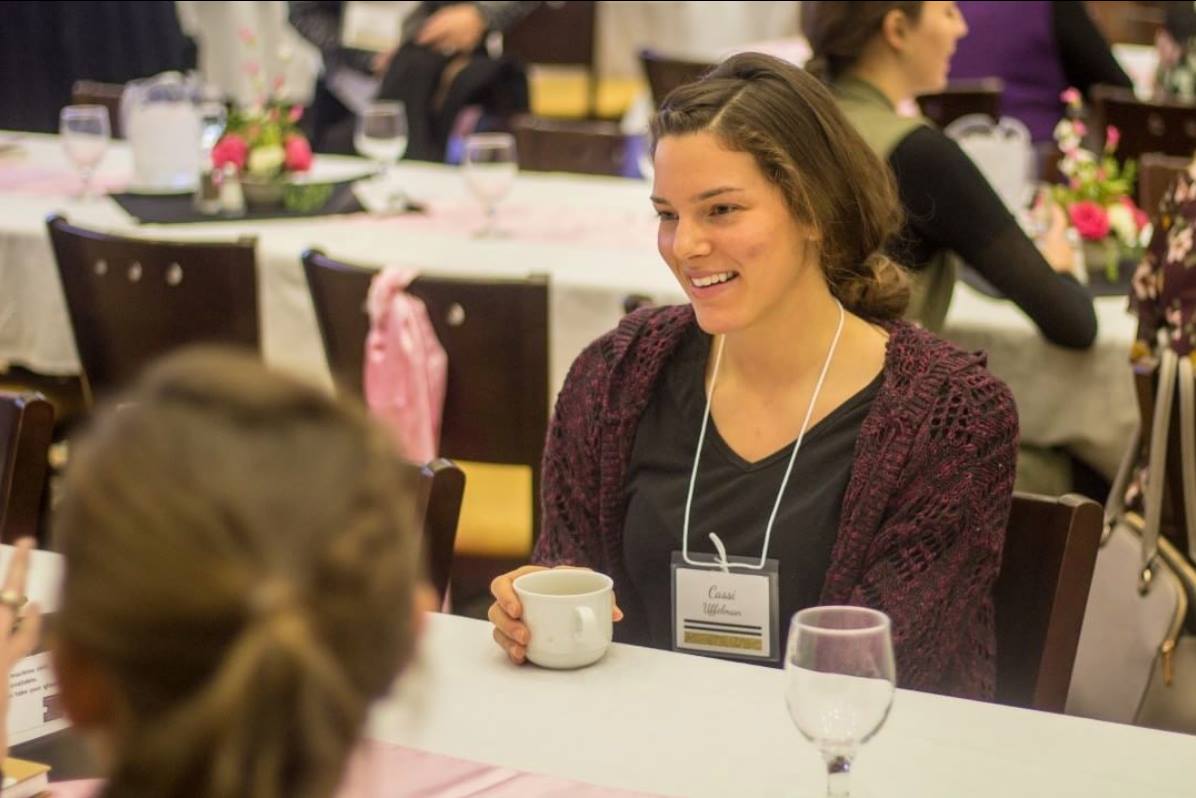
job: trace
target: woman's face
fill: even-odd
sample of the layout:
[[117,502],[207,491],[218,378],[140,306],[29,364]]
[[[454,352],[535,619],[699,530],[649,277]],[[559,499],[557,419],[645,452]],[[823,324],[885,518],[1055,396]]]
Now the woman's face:
[[784,304],[813,279],[823,279],[818,267],[804,256],[815,249],[810,244],[812,230],[796,221],[780,189],[765,178],[751,154],[725,149],[712,133],[704,132],[663,138],[657,143],[652,201],[659,215],[658,250],[693,304],[699,325],[711,335],[743,330],[782,311]]
[[914,95],[942,91],[947,85],[950,63],[957,41],[967,34],[968,29],[956,2],[923,2],[921,13],[916,20],[907,20],[905,34],[897,44],[905,70]]

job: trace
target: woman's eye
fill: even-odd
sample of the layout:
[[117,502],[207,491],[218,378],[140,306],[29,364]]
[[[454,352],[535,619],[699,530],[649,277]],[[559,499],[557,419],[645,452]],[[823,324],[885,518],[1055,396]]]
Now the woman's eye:
[[659,221],[675,221],[677,217],[674,212],[657,209],[656,214]]
[[738,209],[738,206],[723,204],[716,205],[711,208],[711,215],[718,216],[726,215]]

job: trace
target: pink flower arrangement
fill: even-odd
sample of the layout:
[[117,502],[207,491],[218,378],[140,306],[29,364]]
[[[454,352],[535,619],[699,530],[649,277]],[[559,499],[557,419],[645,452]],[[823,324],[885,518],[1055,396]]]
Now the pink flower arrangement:
[[1083,103],[1079,91],[1071,87],[1059,96],[1065,105],[1067,116],[1056,125],[1054,136],[1061,154],[1059,168],[1064,180],[1052,190],[1054,200],[1065,212],[1071,224],[1084,242],[1100,245],[1089,250],[1101,250],[1108,279],[1116,280],[1120,259],[1133,256],[1141,250],[1149,233],[1149,218],[1130,197],[1137,166],[1131,161],[1121,164],[1115,155],[1122,133],[1114,126],[1105,127],[1103,148],[1098,152],[1086,148],[1083,141],[1090,132],[1082,119]]
[[1085,240],[1096,241],[1104,239],[1110,231],[1110,224],[1108,215],[1102,206],[1092,201],[1081,201],[1073,204],[1067,209],[1069,218],[1072,224]]
[[[219,169],[231,164],[239,171],[258,180],[278,180],[288,173],[305,171],[311,168],[313,158],[310,146],[298,127],[303,111],[302,107],[280,99],[278,95],[285,87],[285,79],[279,75],[268,83],[259,62],[251,57],[243,65],[244,72],[248,75],[259,98],[251,107],[235,109],[230,115],[225,132],[212,150],[212,164]],[[245,28],[239,32],[240,41],[248,48],[256,48],[257,40],[252,30]]]

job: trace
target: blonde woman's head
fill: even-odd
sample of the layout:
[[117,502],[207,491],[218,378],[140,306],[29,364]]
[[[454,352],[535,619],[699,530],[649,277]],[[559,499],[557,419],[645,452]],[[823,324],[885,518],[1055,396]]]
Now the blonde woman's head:
[[331,794],[372,701],[383,695],[412,654],[415,592],[420,570],[411,474],[361,413],[267,370],[247,356],[196,350],[162,361],[100,418],[74,455],[55,520],[56,541],[67,561],[57,629],[56,657],[64,703],[80,727],[102,729],[113,746],[112,792],[125,796],[253,796],[257,798],[314,798]]

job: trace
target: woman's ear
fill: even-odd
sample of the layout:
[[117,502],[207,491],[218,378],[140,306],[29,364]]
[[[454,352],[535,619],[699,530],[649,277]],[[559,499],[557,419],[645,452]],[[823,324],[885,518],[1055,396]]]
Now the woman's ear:
[[55,637],[50,648],[53,665],[58,682],[58,694],[63,709],[73,725],[85,731],[109,727],[114,724],[117,699],[111,679],[108,674],[94,659],[76,645]]
[[888,46],[898,53],[904,52],[907,44],[911,27],[911,21],[904,11],[897,9],[893,9],[885,14],[881,27],[881,35]]

